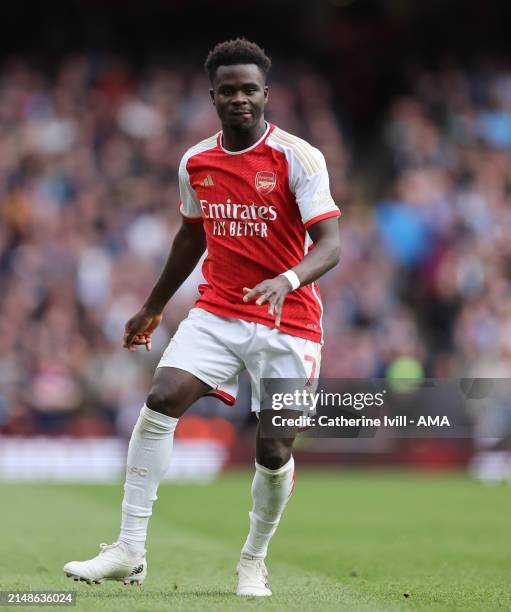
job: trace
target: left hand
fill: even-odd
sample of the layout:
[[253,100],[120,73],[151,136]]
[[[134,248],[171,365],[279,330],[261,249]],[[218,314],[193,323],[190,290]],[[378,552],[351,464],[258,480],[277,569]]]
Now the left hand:
[[245,303],[259,296],[255,303],[261,305],[268,300],[268,311],[270,315],[275,315],[275,321],[276,327],[280,326],[284,301],[286,297],[292,290],[291,284],[286,277],[280,275],[270,279],[264,280],[251,289],[246,287],[243,288],[244,295],[243,300]]
[[131,351],[136,351],[135,345],[145,345],[147,352],[152,349],[151,339],[152,334],[156,328],[162,321],[162,312],[152,311],[144,307],[126,323],[123,341],[123,346]]

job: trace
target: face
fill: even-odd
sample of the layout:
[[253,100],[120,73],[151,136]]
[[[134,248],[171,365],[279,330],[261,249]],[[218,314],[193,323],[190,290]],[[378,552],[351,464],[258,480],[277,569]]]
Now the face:
[[218,66],[210,92],[211,97],[223,126],[229,127],[236,130],[250,130],[258,124],[263,114],[268,97],[268,88],[265,84],[264,77],[259,68],[254,64],[246,64],[230,66]]

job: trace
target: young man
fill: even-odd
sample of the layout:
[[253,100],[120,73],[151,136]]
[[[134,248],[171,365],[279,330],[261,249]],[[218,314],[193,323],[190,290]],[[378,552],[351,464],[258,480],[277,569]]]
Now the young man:
[[[211,96],[223,130],[186,151],[179,168],[180,206],[183,222],[175,238],[165,268],[143,307],[126,325],[124,346],[133,351],[138,344],[151,350],[151,334],[161,321],[164,307],[195,266],[206,248],[209,252],[202,269],[207,283],[199,286],[200,297],[171,340],[159,363],[149,395],[134,429],[129,445],[120,537],[113,545],[101,545],[100,555],[88,561],[68,563],[63,567],[68,576],[94,583],[107,579],[140,584],[147,574],[145,539],[157,489],[169,466],[174,431],[181,415],[198,399],[208,393],[234,404],[239,372],[247,368],[252,382],[252,410],[260,411],[259,381],[263,378],[313,378],[318,376],[322,333],[321,322],[322,308],[315,281],[339,261],[338,209],[330,196],[328,176],[322,153],[305,142],[264,121],[264,109],[269,97],[266,78],[271,62],[260,47],[242,38],[218,44],[209,54],[205,66],[211,80]],[[272,417],[272,410],[261,410],[256,438],[256,470],[252,485],[253,507],[250,515],[250,529],[237,566],[239,596],[271,596],[264,562],[270,537],[274,534],[294,484],[293,438],[277,439],[261,436],[261,427]],[[281,410],[282,417],[297,415],[290,410]]]

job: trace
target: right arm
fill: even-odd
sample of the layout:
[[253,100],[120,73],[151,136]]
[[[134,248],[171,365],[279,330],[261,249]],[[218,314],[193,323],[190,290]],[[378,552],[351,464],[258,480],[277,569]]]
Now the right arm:
[[145,345],[146,350],[151,350],[151,335],[162,320],[162,312],[167,303],[190,274],[206,249],[206,241],[202,221],[193,223],[183,220],[181,227],[175,237],[166,263],[159,277],[148,298],[138,313],[133,316],[126,324],[123,342],[123,346],[131,351],[136,351],[135,345]]

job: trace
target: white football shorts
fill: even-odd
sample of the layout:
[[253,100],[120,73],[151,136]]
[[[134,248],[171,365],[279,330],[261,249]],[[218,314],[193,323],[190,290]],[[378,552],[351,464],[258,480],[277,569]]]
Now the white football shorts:
[[[192,308],[187,318],[183,320],[165,350],[157,367],[174,367],[187,371],[211,387],[210,394],[230,405],[235,403],[238,390],[238,376],[245,368],[250,376],[252,391],[251,409],[255,412],[260,412],[260,382],[262,378],[275,379],[300,379],[310,382],[315,387],[314,381],[319,377],[321,350],[321,344],[307,339],[287,334],[264,325],[235,318],[221,317],[199,308]],[[301,410],[301,407],[285,406],[291,409]]]

